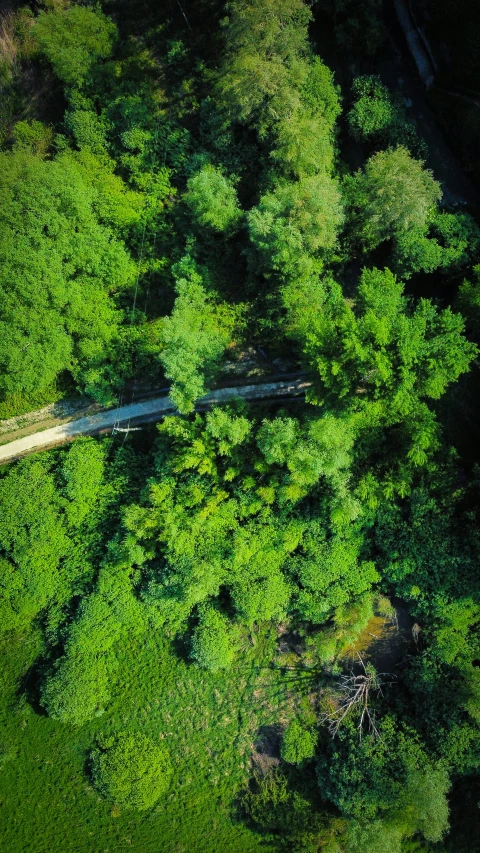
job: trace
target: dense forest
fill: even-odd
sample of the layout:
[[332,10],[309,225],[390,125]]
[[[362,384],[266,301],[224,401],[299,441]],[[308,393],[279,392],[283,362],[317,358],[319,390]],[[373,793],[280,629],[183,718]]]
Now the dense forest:
[[[113,409],[154,388],[168,392],[177,413],[142,429],[90,437],[20,459],[0,468],[0,821],[4,853],[215,853],[421,853],[480,852],[480,459],[478,417],[480,318],[480,82],[480,15],[476,1],[419,0],[411,4],[436,68],[435,84],[424,92],[390,0],[101,0],[1,0],[0,16],[0,418],[10,419],[63,399]],[[258,376],[306,376],[306,396],[204,407],[197,401],[232,374],[239,385]]]

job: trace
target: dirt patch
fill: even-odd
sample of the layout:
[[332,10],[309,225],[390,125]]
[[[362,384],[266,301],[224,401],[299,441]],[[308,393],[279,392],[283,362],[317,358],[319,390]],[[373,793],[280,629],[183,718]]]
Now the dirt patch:
[[266,775],[270,770],[280,764],[280,749],[283,730],[282,726],[277,725],[266,725],[261,727],[258,732],[256,741],[252,746],[252,751],[251,758],[254,766],[262,775]]

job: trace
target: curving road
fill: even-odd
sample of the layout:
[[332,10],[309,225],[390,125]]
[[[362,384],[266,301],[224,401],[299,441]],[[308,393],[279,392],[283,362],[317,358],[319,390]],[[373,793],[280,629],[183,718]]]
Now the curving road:
[[[19,438],[0,447],[0,464],[11,461],[21,456],[68,442],[82,435],[91,435],[113,430],[126,431],[136,424],[156,421],[169,414],[175,414],[176,410],[169,397],[164,396],[110,410],[75,420]],[[239,397],[248,400],[265,400],[299,396],[303,396],[308,388],[312,386],[312,382],[303,376],[295,379],[217,389],[199,400],[196,409],[201,410],[217,403],[224,403]]]

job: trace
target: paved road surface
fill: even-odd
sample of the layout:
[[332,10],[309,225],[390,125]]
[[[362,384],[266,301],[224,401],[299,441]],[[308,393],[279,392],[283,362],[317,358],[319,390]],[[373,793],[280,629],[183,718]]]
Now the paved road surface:
[[[116,427],[123,429],[138,423],[153,422],[176,411],[169,397],[161,397],[121,407],[87,417],[82,418],[17,439],[0,447],[0,463],[9,461],[23,455],[67,442],[81,435],[87,435],[108,431]],[[238,397],[249,400],[259,400],[303,395],[313,382],[303,377],[293,380],[248,385],[218,389],[210,393],[197,402],[201,408],[217,403],[223,403]]]

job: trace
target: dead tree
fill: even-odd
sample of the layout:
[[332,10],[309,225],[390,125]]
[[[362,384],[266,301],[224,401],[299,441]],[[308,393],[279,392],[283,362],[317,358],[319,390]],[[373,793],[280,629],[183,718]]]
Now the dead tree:
[[358,714],[359,718],[358,726],[360,738],[362,737],[364,727],[368,725],[368,731],[376,737],[380,737],[375,721],[375,712],[371,706],[371,698],[376,695],[382,695],[382,684],[381,677],[386,673],[378,674],[371,664],[365,665],[360,655],[357,653],[363,672],[356,675],[352,669],[348,675],[342,675],[339,680],[338,689],[340,693],[340,701],[338,705],[332,712],[325,714],[322,721],[327,724],[330,734],[335,737],[341,725],[349,715]]

